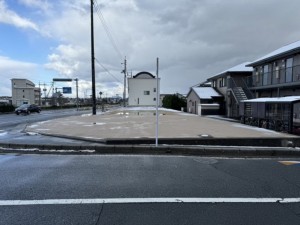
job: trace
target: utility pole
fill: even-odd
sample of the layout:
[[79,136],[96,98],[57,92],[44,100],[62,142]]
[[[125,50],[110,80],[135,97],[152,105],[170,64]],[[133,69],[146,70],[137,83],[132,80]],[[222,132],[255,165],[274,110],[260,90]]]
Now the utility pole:
[[41,86],[39,81],[39,106],[41,106]]
[[79,107],[78,96],[78,78],[74,79],[76,82],[76,102],[77,112],[79,110],[78,105]]
[[96,95],[95,78],[95,64],[94,47],[94,26],[93,11],[93,7],[94,5],[93,0],[90,0],[91,7],[90,11],[91,9],[91,62],[92,80],[92,114],[95,115],[96,115]]
[[124,85],[123,100],[123,106],[126,107],[126,82],[127,68],[127,61],[125,56],[124,64],[124,68],[123,73],[124,71]]

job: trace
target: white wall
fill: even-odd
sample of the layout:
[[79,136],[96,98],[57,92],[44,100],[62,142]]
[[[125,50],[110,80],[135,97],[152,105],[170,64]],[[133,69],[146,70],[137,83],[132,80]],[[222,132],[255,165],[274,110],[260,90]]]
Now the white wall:
[[194,114],[198,114],[198,104],[200,104],[200,100],[199,98],[193,90],[192,90],[187,97],[187,112]]
[[[128,78],[128,96],[129,94],[128,105],[131,106],[155,106],[156,104],[157,92],[155,91],[158,91],[158,96],[160,96],[160,91],[159,93],[160,87],[160,78],[158,79],[159,83],[158,90],[154,91],[155,88],[156,90],[157,83],[156,85],[157,81],[156,78],[149,79],[149,78],[143,79],[145,78]],[[149,95],[145,95],[144,91],[149,91]]]
[[24,79],[12,79],[12,104],[16,106],[18,106],[24,103],[24,102],[28,102],[30,104],[35,104],[39,103],[37,101],[39,92],[35,91],[35,85],[31,81]]

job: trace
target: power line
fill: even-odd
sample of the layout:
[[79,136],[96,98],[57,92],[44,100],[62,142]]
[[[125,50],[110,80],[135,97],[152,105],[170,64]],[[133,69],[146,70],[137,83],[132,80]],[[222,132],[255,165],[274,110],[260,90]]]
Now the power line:
[[119,56],[121,60],[123,57],[121,52],[117,46],[117,45],[108,26],[101,11],[100,7],[97,1],[98,0],[95,0],[94,3],[96,12],[102,24],[107,35],[109,39],[112,44],[113,47]]
[[116,77],[116,76],[111,73],[108,69],[101,64],[97,58],[95,58],[95,60],[103,69],[117,81],[122,84],[122,82],[117,78]]

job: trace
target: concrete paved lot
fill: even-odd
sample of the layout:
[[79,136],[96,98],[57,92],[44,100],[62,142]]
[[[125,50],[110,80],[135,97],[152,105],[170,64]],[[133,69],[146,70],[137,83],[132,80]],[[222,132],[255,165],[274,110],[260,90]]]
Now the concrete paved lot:
[[[41,122],[33,124],[27,127],[26,131],[44,134],[63,136],[78,137],[88,139],[93,139],[128,138],[155,138],[155,133],[156,121],[155,110],[150,108],[124,108],[102,114],[96,115],[87,114],[83,116],[74,116]],[[159,138],[209,137],[218,138],[275,138],[296,137],[296,136],[282,133],[260,128],[248,126],[239,123],[221,120],[207,117],[203,117],[171,110],[160,109],[159,114]]]

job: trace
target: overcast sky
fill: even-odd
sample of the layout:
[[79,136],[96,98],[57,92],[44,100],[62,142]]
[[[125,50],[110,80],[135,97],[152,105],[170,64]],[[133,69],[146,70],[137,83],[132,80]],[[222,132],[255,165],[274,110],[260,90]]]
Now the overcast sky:
[[[134,74],[143,71],[147,71],[155,75],[156,71],[156,57],[160,58],[161,93],[178,93],[186,94],[191,86],[204,81],[220,72],[246,61],[252,61],[284,45],[300,40],[300,27],[299,18],[300,0],[171,0],[95,0],[105,21],[105,27],[100,21],[101,14],[95,11],[94,19],[95,23],[95,45],[97,94],[101,91],[110,96],[123,93],[122,63],[126,55],[128,72]],[[26,78],[43,87],[45,82],[47,90],[53,78],[79,78],[80,92],[80,97],[91,95],[90,24],[90,0],[0,0],[0,96],[11,96],[11,78]],[[75,87],[73,83],[65,84],[57,82],[56,87],[67,86]],[[108,37],[105,28],[109,30],[113,43]],[[103,65],[109,72],[104,70]]]

